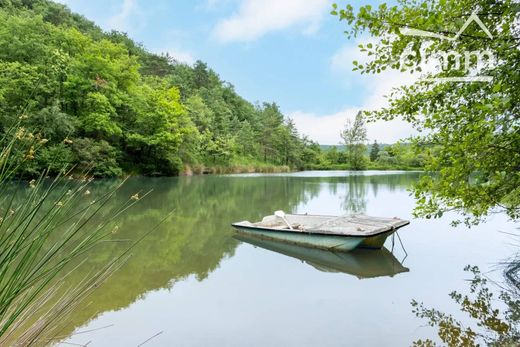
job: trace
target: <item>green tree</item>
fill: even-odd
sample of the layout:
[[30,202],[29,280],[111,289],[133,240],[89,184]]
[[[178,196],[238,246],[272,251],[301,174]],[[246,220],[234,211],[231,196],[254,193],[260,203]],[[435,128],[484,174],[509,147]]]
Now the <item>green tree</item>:
[[70,135],[75,133],[79,123],[77,119],[63,112],[57,102],[51,106],[46,107],[35,113],[32,116],[27,122],[28,127],[34,132],[38,132],[45,138],[54,142],[60,142]]
[[110,103],[107,97],[98,92],[86,94],[85,109],[81,112],[85,114],[81,116],[82,128],[86,134],[97,139],[114,137],[118,137],[122,135],[122,130],[113,120],[116,110]]
[[328,163],[332,164],[336,164],[340,163],[340,159],[338,151],[337,146],[332,146],[332,148],[331,148],[326,152],[325,157]]
[[350,168],[356,170],[365,168],[365,161],[364,154],[366,150],[367,132],[365,123],[362,112],[358,112],[353,122],[348,118],[344,129],[341,133],[341,136],[346,147],[348,161]]
[[321,165],[322,151],[320,145],[316,142],[310,140],[304,136],[302,140],[303,142],[303,151],[301,157],[304,166],[308,167],[314,165]]
[[127,145],[135,165],[140,166],[145,173],[157,175],[169,175],[178,174],[182,168],[182,162],[179,156],[182,144],[198,134],[197,130],[187,115],[185,110],[180,101],[180,95],[177,88],[169,88],[159,80],[149,80],[150,85],[143,86],[144,100],[143,109],[137,114],[132,126],[131,132],[126,136]]
[[380,150],[379,145],[376,140],[374,142],[371,147],[370,154],[370,160],[373,162],[377,160]]
[[[495,64],[482,64],[478,66],[469,61],[475,73],[492,77],[492,82],[458,83],[436,83],[420,80],[411,86],[402,87],[392,93],[388,107],[367,114],[371,120],[390,120],[400,117],[427,133],[414,141],[415,145],[429,144],[437,148],[437,156],[428,158],[425,169],[435,175],[425,175],[415,189],[417,203],[416,214],[428,218],[442,216],[445,211],[455,210],[466,215],[464,219],[467,224],[480,222],[490,211],[504,210],[512,220],[520,218],[520,124],[518,120],[520,105],[520,69],[518,65],[520,60],[519,39],[520,34],[518,2],[511,0],[498,1],[476,0],[401,0],[397,5],[363,6],[356,10],[350,4],[342,10],[335,5],[332,12],[348,25],[347,33],[352,37],[367,33],[379,39],[376,43],[361,45],[361,49],[371,57],[367,63],[354,62],[355,68],[363,73],[378,73],[387,69],[417,74],[422,71],[422,61],[438,58],[439,52],[454,51],[464,56],[464,52],[472,52],[486,50],[496,55]],[[493,36],[490,40],[479,25],[470,24],[456,41],[433,39],[404,35],[401,29],[411,28],[454,36],[469,18],[471,11],[476,11]],[[423,72],[428,78],[465,77],[465,70],[452,68]],[[400,60],[404,52],[407,60]]]
[[283,123],[283,115],[280,111],[278,106],[274,103],[271,104],[265,103],[259,110],[262,128],[261,126],[260,142],[263,154],[263,160],[266,162],[275,162],[278,158],[278,150],[276,142],[276,131]]
[[398,159],[393,156],[386,150],[382,150],[384,151],[380,151],[377,159],[376,162],[381,165],[385,167],[389,168],[398,164]]
[[[88,138],[83,138],[79,139],[75,139],[73,143],[71,144],[79,170],[87,172],[95,177],[103,177],[120,176],[123,174],[122,170],[119,166],[118,161],[120,153],[117,149],[113,147],[106,141],[102,140],[98,141]],[[54,158],[60,158],[63,156],[58,156]],[[57,153],[53,153],[54,156]]]
[[256,158],[258,157],[258,146],[255,133],[253,128],[248,121],[243,121],[236,138],[238,149],[238,153],[242,156]]
[[278,140],[278,152],[280,156],[278,160],[281,164],[299,168],[302,164],[301,160],[302,144],[300,140],[299,135],[294,122],[292,119],[288,119],[285,123],[279,126],[277,130],[276,136]]
[[214,121],[214,115],[212,110],[207,106],[202,98],[198,95],[194,95],[186,100],[186,108],[191,119],[201,133],[206,130],[211,129],[212,125]]
[[232,149],[234,146],[234,142],[232,137],[221,137],[223,136],[215,137],[211,132],[207,131],[202,134],[201,145],[205,163],[211,165],[228,165],[232,157]]

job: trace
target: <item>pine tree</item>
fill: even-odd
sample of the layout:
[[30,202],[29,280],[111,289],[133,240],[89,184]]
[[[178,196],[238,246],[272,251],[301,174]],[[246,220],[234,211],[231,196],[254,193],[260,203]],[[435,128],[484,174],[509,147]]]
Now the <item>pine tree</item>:
[[371,148],[370,155],[370,160],[373,162],[377,160],[380,150],[379,143],[378,145],[377,141],[374,141],[374,142]]

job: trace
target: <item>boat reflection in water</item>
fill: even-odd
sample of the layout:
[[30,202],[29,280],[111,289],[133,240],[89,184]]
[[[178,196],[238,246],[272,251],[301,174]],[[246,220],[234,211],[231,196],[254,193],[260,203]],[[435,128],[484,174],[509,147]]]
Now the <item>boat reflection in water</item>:
[[409,269],[403,266],[388,249],[384,248],[376,250],[362,249],[358,249],[348,252],[334,252],[326,250],[285,243],[256,237],[239,233],[233,237],[243,242],[292,257],[303,261],[320,271],[327,272],[337,272],[349,274],[357,277],[361,279],[388,276],[392,277],[397,274],[410,271]]

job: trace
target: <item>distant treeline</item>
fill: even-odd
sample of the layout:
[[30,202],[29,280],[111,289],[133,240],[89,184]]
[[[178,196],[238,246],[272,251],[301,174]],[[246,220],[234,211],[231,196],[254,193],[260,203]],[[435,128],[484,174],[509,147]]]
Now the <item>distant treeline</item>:
[[[427,159],[431,157],[435,152],[435,148],[428,146],[421,146],[417,144],[406,143],[386,144],[375,143],[363,146],[363,154],[355,164],[355,169],[375,169],[381,170],[398,169],[405,170],[422,169]],[[319,164],[310,166],[315,169],[354,169],[353,165],[349,159],[349,153],[346,145],[330,146],[332,145],[321,145],[322,152],[319,157]]]
[[224,172],[232,170],[259,170],[266,171],[298,169],[318,162],[319,146],[300,136],[291,120],[286,118],[275,103],[252,104],[238,95],[231,84],[224,81],[204,63],[199,61],[192,66],[180,63],[170,56],[153,54],[121,32],[104,32],[92,22],[70,11],[66,6],[45,0],[0,0],[0,126],[4,131],[21,118],[24,138],[39,135],[45,144],[37,147],[19,171],[26,175],[34,175],[48,167],[53,174],[66,166],[74,166],[76,170],[88,170],[97,177],[116,176],[128,173],[151,175],[175,175],[185,172]]

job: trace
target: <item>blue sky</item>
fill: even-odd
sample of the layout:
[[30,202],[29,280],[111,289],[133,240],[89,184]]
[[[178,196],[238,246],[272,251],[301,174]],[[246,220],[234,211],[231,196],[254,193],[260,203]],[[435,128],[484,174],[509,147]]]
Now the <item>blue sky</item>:
[[[153,52],[168,52],[179,60],[192,63],[196,60],[207,62],[223,79],[233,84],[240,95],[253,102],[272,101],[278,103],[284,113],[295,120],[300,131],[323,144],[336,144],[340,141],[339,132],[347,118],[352,118],[359,109],[377,108],[385,104],[383,95],[393,86],[400,84],[408,78],[397,73],[390,73],[385,76],[361,76],[351,71],[353,59],[364,60],[356,48],[359,40],[349,41],[343,33],[345,25],[329,14],[332,1],[328,0],[91,0],[60,0],[73,10],[94,21],[104,29],[123,31]],[[400,122],[369,124],[369,138],[384,142],[393,142],[412,133],[409,126]],[[353,5],[377,4],[382,1],[352,0]],[[336,1],[341,5],[347,1]]]

